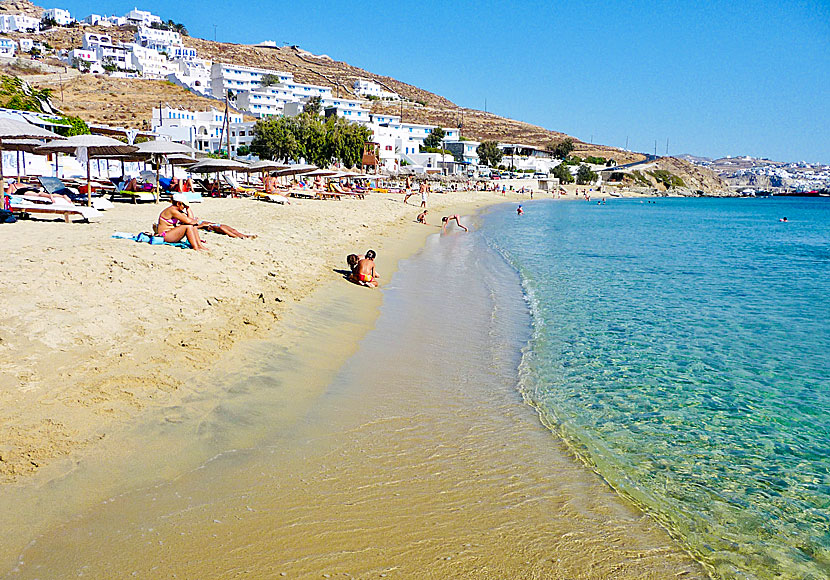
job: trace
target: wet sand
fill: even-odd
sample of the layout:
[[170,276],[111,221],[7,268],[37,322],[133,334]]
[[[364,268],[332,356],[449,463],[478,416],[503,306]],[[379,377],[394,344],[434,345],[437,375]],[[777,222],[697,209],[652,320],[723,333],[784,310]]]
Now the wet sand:
[[[145,486],[134,465],[132,486],[111,486],[112,495],[50,527],[26,550],[11,577],[41,578],[82,574],[86,577],[249,577],[550,578],[698,578],[706,575],[654,521],[617,496],[600,478],[576,461],[515,392],[518,348],[527,335],[527,314],[515,274],[462,233],[430,238],[423,253],[405,263],[380,294],[341,285],[325,288],[294,314],[292,339],[278,334],[236,350],[210,379],[221,394],[167,413],[132,434],[158,445],[158,450],[135,444],[131,456],[140,467],[180,473],[171,479],[144,472]],[[161,458],[164,441],[200,447]],[[67,483],[66,493],[103,477],[105,471]],[[186,458],[216,451],[210,460],[189,466]],[[99,482],[88,485],[100,495],[108,489]]]

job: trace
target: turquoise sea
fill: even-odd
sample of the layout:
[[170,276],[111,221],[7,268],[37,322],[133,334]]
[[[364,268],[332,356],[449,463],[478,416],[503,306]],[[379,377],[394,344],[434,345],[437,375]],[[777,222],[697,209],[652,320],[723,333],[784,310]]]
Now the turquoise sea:
[[482,216],[479,233],[519,271],[532,315],[533,335],[521,362],[520,389],[548,426],[565,437],[575,451],[620,492],[636,501],[678,537],[718,578],[830,578],[830,224],[830,198],[767,199],[660,199],[647,201],[612,199],[607,203],[538,201],[524,204],[525,216],[516,215],[515,206],[504,205]]

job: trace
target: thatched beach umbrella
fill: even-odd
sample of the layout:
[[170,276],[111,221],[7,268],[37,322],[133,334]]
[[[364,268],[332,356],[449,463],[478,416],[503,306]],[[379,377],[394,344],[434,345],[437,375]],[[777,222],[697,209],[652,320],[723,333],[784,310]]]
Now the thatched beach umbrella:
[[156,165],[156,179],[154,193],[156,203],[158,203],[160,195],[159,188],[159,175],[162,155],[183,154],[191,154],[196,152],[192,148],[186,145],[164,140],[154,140],[140,143],[136,145],[139,153],[148,154],[154,157]]
[[218,183],[218,173],[228,171],[247,171],[249,166],[240,162],[228,159],[224,159],[206,158],[187,168],[188,173],[202,173],[206,174],[211,173],[216,173],[216,180]]
[[17,161],[16,166],[18,177],[18,179],[21,175],[20,167],[21,153],[23,154],[24,169],[25,171],[25,153],[33,153],[35,148],[44,144],[44,141],[33,139],[21,139],[17,140],[10,140],[3,143],[3,151],[17,151]]
[[97,157],[101,158],[136,153],[137,147],[129,145],[121,141],[100,135],[76,135],[60,141],[56,141],[37,148],[35,152],[40,154],[45,153],[70,153],[75,154],[81,162],[85,161],[87,166],[87,205],[91,207],[91,167],[90,160]]
[[5,179],[3,175],[2,152],[6,145],[10,142],[22,139],[65,139],[61,136],[26,122],[5,118],[0,118],[0,196],[3,196],[5,192]]

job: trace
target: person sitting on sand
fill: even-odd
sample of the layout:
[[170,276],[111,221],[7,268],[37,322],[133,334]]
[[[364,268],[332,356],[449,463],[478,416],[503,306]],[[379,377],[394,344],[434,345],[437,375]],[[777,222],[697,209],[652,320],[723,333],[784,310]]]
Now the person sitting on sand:
[[377,256],[373,250],[366,251],[365,257],[359,260],[349,279],[357,284],[373,288],[378,286],[377,278],[380,277],[374,268],[374,258]]
[[352,274],[355,274],[357,266],[359,262],[363,257],[356,254],[349,254],[346,259],[347,263]]
[[450,220],[455,220],[456,224],[467,232],[469,228],[467,228],[460,223],[458,214],[455,214],[450,216],[446,216],[442,218],[442,233],[445,233],[446,228]]
[[426,216],[428,212],[426,209],[418,215],[415,222],[427,225],[428,225],[426,221]]
[[172,196],[172,203],[160,213],[157,226],[157,235],[162,237],[165,242],[174,243],[186,238],[191,248],[200,251],[206,251],[207,248],[200,239],[195,221],[185,213],[189,205],[186,198],[182,193],[177,193]]
[[209,184],[208,192],[207,192],[209,196],[213,197],[217,197],[221,195],[221,186],[217,178]]

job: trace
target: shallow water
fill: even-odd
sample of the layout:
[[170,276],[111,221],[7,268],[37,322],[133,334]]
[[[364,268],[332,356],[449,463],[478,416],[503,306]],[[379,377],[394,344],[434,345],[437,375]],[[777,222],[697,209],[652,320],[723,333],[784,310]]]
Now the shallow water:
[[720,575],[729,578],[830,578],[830,325],[827,295],[830,285],[830,201],[823,199],[660,199],[654,203],[617,199],[599,207],[595,202],[527,204],[522,218],[505,206],[487,215],[482,231],[521,273],[534,315],[534,338],[523,365],[522,390],[548,423],[563,434],[614,486],[636,500],[678,534]]
[[[247,439],[229,435],[247,428],[251,414],[259,422],[303,391],[303,358],[276,351],[266,366],[245,368],[256,380],[235,374],[226,376],[228,392],[244,394],[216,407],[233,411],[208,414],[218,452],[212,460],[152,486],[117,494],[51,528],[25,550],[10,578],[87,577],[261,577],[318,578],[322,576],[425,578],[703,578],[703,571],[656,522],[618,497],[602,480],[574,459],[558,439],[545,429],[517,391],[518,369],[532,327],[517,275],[473,233],[431,237],[422,253],[404,263],[383,290],[384,301],[378,322],[327,388],[283,414],[247,448],[228,448],[226,444]],[[279,373],[282,364],[295,364],[293,379]]]

